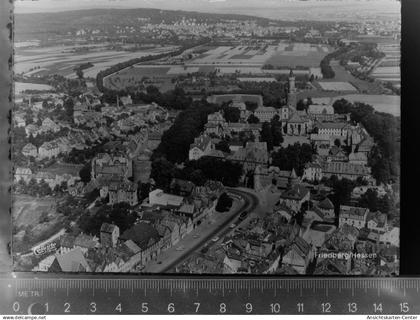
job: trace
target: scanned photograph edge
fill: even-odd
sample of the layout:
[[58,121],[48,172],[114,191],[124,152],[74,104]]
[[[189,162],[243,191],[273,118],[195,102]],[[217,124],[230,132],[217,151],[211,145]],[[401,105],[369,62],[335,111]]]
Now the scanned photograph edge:
[[35,2],[21,0],[14,3],[13,40],[13,105],[10,114],[11,161],[13,165],[10,200],[12,241],[4,246],[12,254],[12,270],[59,273],[133,273],[226,274],[339,276],[397,276],[400,272],[400,77],[401,3],[396,0],[298,0],[286,1],[252,0],[96,1],[75,0],[70,7],[65,1],[41,0]]

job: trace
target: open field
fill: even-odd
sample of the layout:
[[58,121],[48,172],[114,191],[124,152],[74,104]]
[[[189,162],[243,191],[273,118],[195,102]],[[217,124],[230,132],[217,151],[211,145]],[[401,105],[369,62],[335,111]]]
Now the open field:
[[41,215],[45,212],[49,213],[55,211],[56,199],[50,198],[38,198],[30,196],[16,195],[13,197],[12,208],[13,226],[36,226],[39,222]]
[[208,97],[207,100],[209,103],[222,104],[222,103],[231,101],[236,100],[240,101],[245,102],[247,101],[256,103],[259,107],[263,106],[262,96],[258,95],[246,94],[222,94],[220,95],[213,95]]
[[19,82],[14,82],[15,90],[15,94],[18,94],[26,90],[38,90],[47,91],[54,90],[54,88],[48,85],[44,84],[29,83]]
[[[128,86],[133,86],[141,84],[144,78],[159,79],[159,81],[170,81],[174,77],[184,74],[197,72],[208,73],[216,71],[220,74],[240,74],[245,76],[254,75],[264,76],[265,75],[288,74],[292,67],[296,74],[314,74],[316,78],[322,77],[319,66],[320,62],[324,56],[330,52],[330,47],[323,45],[314,45],[303,43],[295,43],[281,42],[276,45],[254,46],[228,46],[206,47],[207,50],[182,65],[172,65],[166,64],[153,65],[139,64],[126,68],[104,78],[104,86],[113,89],[122,89]],[[277,69],[263,69],[262,67],[267,64],[271,64],[275,67],[284,67]],[[305,67],[305,69],[294,69],[298,66]]]
[[103,46],[90,46],[89,50],[79,51],[77,47],[71,46],[52,46],[54,47],[21,48],[23,49],[16,48],[14,71],[18,74],[31,75],[59,74],[71,78],[76,76],[73,68],[81,64],[91,62],[93,67],[83,70],[85,77],[96,77],[98,72],[116,64],[122,62],[132,59],[150,55],[158,54],[172,51],[177,47],[173,46],[159,47],[134,52],[124,51],[110,50]]
[[382,87],[379,84],[359,79],[355,77],[342,66],[340,65],[338,61],[331,61],[330,65],[333,69],[335,73],[335,77],[331,79],[323,79],[322,82],[347,82],[356,88],[360,93],[373,94],[381,94],[383,91]]
[[388,81],[393,83],[396,87],[400,87],[400,60],[401,56],[400,47],[399,43],[384,43],[378,45],[378,49],[386,55],[382,60],[375,68],[372,72],[371,75],[375,78],[382,81]]
[[353,92],[357,92],[357,89],[352,85],[348,82],[320,82],[318,83],[321,88],[326,91],[346,92],[348,91]]
[[376,111],[389,113],[395,116],[399,116],[401,111],[400,104],[400,96],[396,95],[380,95],[358,94],[349,94],[345,95],[337,95],[326,97],[312,97],[312,102],[319,104],[331,104],[335,101],[339,99],[343,98],[351,102],[361,102],[369,104],[373,106]]
[[330,47],[323,45],[302,44],[297,43],[292,45],[292,50],[282,50],[276,51],[276,53],[266,61],[267,64],[271,64],[274,66],[287,66],[294,67],[298,66],[309,67],[315,67],[319,66],[321,60],[330,52]]
[[349,101],[354,102],[363,102],[372,105],[376,111],[389,113],[399,117],[401,111],[400,107],[401,101],[400,103],[401,98],[397,95],[369,95],[353,94],[348,95],[344,95],[337,98],[343,98]]
[[57,213],[56,208],[57,204],[63,199],[54,197],[39,198],[26,195],[14,195],[12,201],[12,216],[13,226],[16,232],[13,236],[13,249],[15,253],[28,251],[31,247],[47,239],[68,226],[68,222],[62,214]]
[[317,67],[324,56],[328,54],[331,49],[325,45],[315,45],[304,43],[293,43],[281,42],[276,45],[269,45],[262,47],[256,47],[238,46],[234,47],[226,46],[222,46],[211,49],[189,62],[192,65],[215,65],[219,66],[232,65],[259,66],[266,64],[271,64],[274,66],[283,66],[294,67],[298,66],[311,67]]

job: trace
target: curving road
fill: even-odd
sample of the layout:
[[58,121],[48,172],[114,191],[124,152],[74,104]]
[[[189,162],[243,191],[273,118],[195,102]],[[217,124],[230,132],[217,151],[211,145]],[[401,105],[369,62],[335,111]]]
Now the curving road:
[[207,236],[201,239],[201,241],[187,251],[182,254],[179,258],[175,260],[165,268],[162,272],[175,272],[175,267],[180,264],[184,261],[191,255],[199,250],[207,244],[213,238],[217,236],[221,238],[231,230],[229,227],[234,221],[236,221],[240,214],[245,211],[251,212],[257,207],[258,203],[258,198],[254,194],[232,188],[225,188],[230,193],[238,196],[244,200],[244,204],[238,208],[237,212],[233,215],[224,223],[223,227],[219,229]]

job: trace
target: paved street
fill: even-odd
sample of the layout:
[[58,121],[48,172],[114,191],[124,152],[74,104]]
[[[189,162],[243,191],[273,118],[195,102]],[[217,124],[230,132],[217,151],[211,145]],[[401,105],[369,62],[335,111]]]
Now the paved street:
[[[257,199],[248,193],[234,189],[228,189],[228,191],[236,195],[241,196],[244,200],[239,201],[235,200],[231,210],[226,213],[214,213],[212,217],[204,222],[180,241],[173,247],[167,250],[157,257],[158,259],[149,263],[143,271],[156,273],[161,272],[168,272],[177,265],[186,259],[192,254],[200,249],[213,238],[227,232],[231,223],[245,210],[252,210],[256,205]],[[178,249],[176,248],[182,248],[182,250]]]
[[263,195],[263,194],[256,192],[252,189],[247,188],[243,187],[239,187],[234,189],[236,192],[240,192],[242,196],[244,196],[250,201],[250,205],[247,210],[249,213],[246,218],[240,221],[239,219],[234,219],[235,223],[235,228],[229,228],[230,224],[226,224],[217,234],[220,239],[216,242],[210,242],[208,246],[210,252],[211,247],[218,245],[222,242],[224,237],[232,233],[239,228],[246,228],[250,221],[255,218],[264,216],[267,211],[267,204],[271,205],[278,200],[278,195],[274,194]]

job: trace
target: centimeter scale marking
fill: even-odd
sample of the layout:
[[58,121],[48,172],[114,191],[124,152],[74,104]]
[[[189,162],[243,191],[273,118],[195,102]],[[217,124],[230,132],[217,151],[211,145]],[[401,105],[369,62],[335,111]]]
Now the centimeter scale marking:
[[420,296],[419,287],[420,279],[416,278],[310,278],[226,277],[168,276],[132,276],[114,275],[108,276],[96,275],[17,274],[15,278],[0,278],[0,289],[7,299],[0,299],[0,314],[155,314],[379,314],[420,314]]

